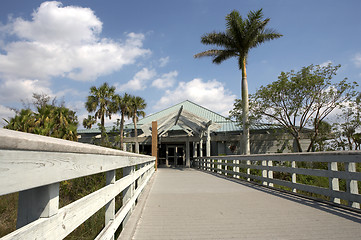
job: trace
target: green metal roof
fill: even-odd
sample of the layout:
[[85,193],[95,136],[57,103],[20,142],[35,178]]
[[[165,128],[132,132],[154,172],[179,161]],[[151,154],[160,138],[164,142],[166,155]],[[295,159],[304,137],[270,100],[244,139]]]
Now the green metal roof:
[[[208,109],[201,106],[188,100],[182,102],[170,107],[156,113],[150,115],[143,118],[138,121],[137,125],[140,129],[143,124],[147,124],[153,121],[155,121],[161,118],[169,115],[179,110],[182,105],[183,109],[193,114],[205,119],[210,120],[215,123],[221,126],[216,132],[238,132],[242,130],[242,127],[234,121],[229,120],[225,117]],[[251,126],[251,130],[264,130],[272,128],[279,128],[279,126],[268,124],[259,124]],[[78,130],[78,133],[100,133],[100,130],[97,128],[93,128],[91,129],[84,129]],[[134,129],[133,123],[125,125],[125,130],[130,130]],[[171,130],[181,130],[180,126],[174,126]],[[112,127],[106,127],[106,131],[110,131],[114,128]]]

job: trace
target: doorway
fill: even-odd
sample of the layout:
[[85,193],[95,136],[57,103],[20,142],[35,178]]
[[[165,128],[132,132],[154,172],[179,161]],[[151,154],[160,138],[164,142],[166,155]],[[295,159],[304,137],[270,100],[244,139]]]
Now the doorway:
[[172,145],[168,146],[167,144],[166,155],[166,165],[169,166],[185,166],[185,155],[184,146],[176,146]]

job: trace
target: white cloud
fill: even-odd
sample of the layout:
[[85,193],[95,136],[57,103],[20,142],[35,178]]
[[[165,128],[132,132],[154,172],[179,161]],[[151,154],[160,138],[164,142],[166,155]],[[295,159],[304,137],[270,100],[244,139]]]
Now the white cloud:
[[171,72],[163,74],[160,78],[157,79],[152,82],[152,86],[160,89],[164,89],[172,87],[176,81],[176,77],[178,76],[178,72],[176,71],[171,71]]
[[361,67],[361,53],[357,53],[357,55],[356,53],[353,59],[352,59],[354,64],[358,67]]
[[157,106],[157,110],[165,108],[178,103],[185,100],[189,100],[194,102],[211,110],[219,113],[225,116],[228,116],[228,113],[232,108],[236,95],[230,93],[230,91],[224,88],[224,85],[216,80],[210,80],[206,82],[198,78],[196,78],[191,81],[187,82],[180,82],[176,89],[172,91],[171,90],[167,90],[162,98],[158,102],[155,106]]
[[158,65],[161,67],[163,67],[167,65],[169,61],[169,56],[162,58],[159,59],[160,64]]
[[318,65],[321,67],[325,67],[329,65],[330,64],[332,64],[332,61],[330,60],[327,61],[320,64]]
[[122,85],[116,86],[119,91],[134,90],[132,91],[143,90],[146,88],[146,82],[156,76],[156,71],[153,69],[143,68],[143,69],[136,73],[133,78],[128,82],[127,83]]
[[33,93],[43,93],[48,95],[53,96],[52,92],[47,86],[46,82],[43,82],[39,80],[19,79],[7,79],[7,81],[0,82],[0,102],[5,103],[5,102],[18,101],[21,99],[26,100],[24,99],[29,98],[31,97]]
[[[144,34],[128,33],[124,41],[101,38],[102,24],[91,9],[73,6],[64,6],[59,2],[43,2],[33,13],[31,21],[20,18],[12,19],[5,25],[1,25],[0,30],[1,43],[0,62],[0,98],[5,100],[5,96],[17,96],[7,101],[18,100],[20,95],[21,98],[30,97],[33,89],[49,90],[50,81],[51,77],[63,77],[81,81],[92,81],[99,77],[120,70],[124,65],[134,64],[137,58],[150,54],[150,50],[143,48]],[[6,43],[4,39],[17,39]],[[13,38],[6,38],[10,34]],[[19,83],[17,87],[11,86]]]

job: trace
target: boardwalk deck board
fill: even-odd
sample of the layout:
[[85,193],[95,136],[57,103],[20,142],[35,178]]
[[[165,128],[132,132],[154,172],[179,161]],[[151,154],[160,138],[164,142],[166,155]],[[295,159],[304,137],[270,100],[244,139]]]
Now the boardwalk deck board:
[[141,216],[138,222],[132,239],[263,239],[361,239],[361,214],[341,209],[322,203],[271,190],[250,184],[231,181],[202,172],[191,169],[169,169],[163,168],[158,171],[155,178]]

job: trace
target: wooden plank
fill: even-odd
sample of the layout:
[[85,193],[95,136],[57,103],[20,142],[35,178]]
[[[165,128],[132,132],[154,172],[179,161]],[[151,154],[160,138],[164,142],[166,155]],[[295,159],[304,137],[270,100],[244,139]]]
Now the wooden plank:
[[104,147],[97,146],[95,145],[76,142],[50,137],[27,133],[5,129],[0,128],[0,149],[15,150],[41,151],[54,152],[80,153],[109,155],[122,156],[135,156],[142,157],[143,155],[136,154]]
[[141,156],[124,156],[102,155],[89,154],[69,153],[45,152],[24,151],[12,150],[0,150],[0,195],[11,193],[33,188],[50,184],[66,180],[94,174],[138,164],[154,161],[155,157]]
[[129,211],[131,211],[132,208],[136,201],[151,177],[155,171],[153,167],[150,170],[150,174],[146,177],[145,181],[138,187],[134,194],[121,208],[116,214],[114,221],[108,223],[104,228],[98,235],[94,240],[106,240],[111,239],[111,237],[115,232],[118,228],[127,215]]
[[153,167],[152,163],[151,165],[139,170],[132,175],[120,179],[113,184],[109,184],[103,188],[84,197],[60,209],[57,214],[49,218],[41,218],[7,235],[0,240],[33,239],[54,239],[55,235],[58,239],[62,239],[90,217],[117,195],[136,180],[141,175],[146,171]]
[[219,163],[222,165],[225,165],[233,167],[238,166],[242,168],[245,168],[250,167],[251,169],[266,170],[270,171],[271,170],[277,172],[294,173],[298,174],[315,176],[326,177],[340,178],[348,180],[354,180],[361,181],[361,172],[356,172],[336,171],[332,171],[317,169],[294,168],[289,167],[275,166],[268,166],[268,167],[260,165],[251,165],[251,166],[244,164],[237,164],[231,163],[227,164],[223,163]]
[[[270,154],[263,154],[243,155],[239,155],[217,156],[216,159],[227,159],[231,160],[234,159],[239,160],[260,161],[265,160],[292,162],[290,161],[303,162],[350,162],[361,163],[361,151],[357,150],[358,151],[334,151],[330,152],[294,153]],[[208,158],[214,158],[216,156],[212,156]],[[207,156],[202,158],[207,159]]]

